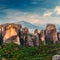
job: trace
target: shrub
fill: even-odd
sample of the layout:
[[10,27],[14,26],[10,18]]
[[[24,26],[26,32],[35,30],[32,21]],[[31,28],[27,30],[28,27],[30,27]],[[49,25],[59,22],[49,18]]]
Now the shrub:
[[44,45],[41,44],[38,48],[37,46],[35,47],[29,47],[25,46],[27,47],[23,46],[20,46],[13,43],[8,43],[10,44],[6,44],[2,47],[4,48],[0,48],[0,57],[7,59],[14,60],[34,60],[32,59],[39,60],[47,60],[51,59],[53,55],[58,54],[57,52],[59,47],[60,47],[60,43],[54,44],[56,45],[50,45],[52,44],[48,45],[48,44],[44,46]]

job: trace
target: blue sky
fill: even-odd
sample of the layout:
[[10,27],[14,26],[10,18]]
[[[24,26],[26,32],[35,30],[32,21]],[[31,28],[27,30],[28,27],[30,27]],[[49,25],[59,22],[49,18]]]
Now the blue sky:
[[29,22],[33,24],[39,25],[40,24],[46,24],[51,23],[56,24],[60,24],[60,0],[0,0],[0,24],[5,23],[9,23],[7,22],[14,23],[12,22],[24,21],[22,20]]

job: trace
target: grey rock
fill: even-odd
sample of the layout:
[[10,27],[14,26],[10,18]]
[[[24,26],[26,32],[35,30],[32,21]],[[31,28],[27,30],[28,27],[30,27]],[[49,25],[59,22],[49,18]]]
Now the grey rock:
[[52,58],[52,60],[60,60],[60,55],[54,55]]

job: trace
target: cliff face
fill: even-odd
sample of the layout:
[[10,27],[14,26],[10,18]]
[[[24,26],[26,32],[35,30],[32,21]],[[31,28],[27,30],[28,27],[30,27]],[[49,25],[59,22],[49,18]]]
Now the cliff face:
[[[22,32],[20,31],[21,30],[22,26],[18,24],[13,24],[12,22],[11,24],[2,24],[2,25],[0,25],[0,36],[2,35],[3,38],[2,40],[3,40],[3,43],[9,43],[12,42],[18,44],[19,46],[21,42],[20,41],[21,38],[20,39],[19,32]],[[46,44],[46,39],[45,38],[47,38],[50,41],[52,41],[55,44],[58,39],[60,40],[60,34],[57,34],[56,27],[54,24],[47,24],[47,26],[46,26],[46,30],[42,30],[40,31],[40,34],[39,34],[40,36],[37,37],[37,39],[34,40],[38,41],[38,39],[41,39],[42,42],[45,44]],[[30,39],[31,40],[32,37],[29,37],[28,40]],[[24,34],[24,29],[23,29],[23,34]],[[39,44],[39,42],[38,43]],[[23,36],[24,36],[24,35]],[[0,37],[1,38],[1,37]],[[23,38],[24,39],[24,38]],[[1,40],[1,39],[0,39]],[[25,43],[25,42],[24,42]],[[34,43],[34,42],[33,43]]]
[[40,34],[40,38],[41,40],[44,44],[45,45],[46,44],[45,39],[45,30],[41,30]]
[[7,24],[4,28],[4,33],[3,31],[4,34],[3,39],[3,43],[8,43],[12,42],[17,44],[21,44],[20,43],[17,31],[18,31],[18,25],[12,24]]
[[52,43],[56,43],[56,42],[58,39],[57,35],[56,26],[53,24],[47,24],[46,29],[46,37],[50,40],[54,42]]
[[60,33],[58,32],[57,36],[58,34],[58,39],[60,42]]
[[45,39],[45,37],[44,30],[41,30],[40,34],[40,38],[43,42]]

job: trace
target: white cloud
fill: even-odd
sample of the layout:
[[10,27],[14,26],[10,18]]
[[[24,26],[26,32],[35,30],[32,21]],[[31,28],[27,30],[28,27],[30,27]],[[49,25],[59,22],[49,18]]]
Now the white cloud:
[[56,12],[57,15],[60,15],[60,6],[56,6],[55,10],[53,11]]
[[[22,21],[23,20],[29,22],[33,24],[42,24],[40,25],[45,24],[51,23],[56,24],[60,24],[60,17],[52,17],[50,15],[53,13],[47,14],[44,16],[40,16],[40,15],[34,13],[34,14],[26,12],[19,11],[11,10],[6,10],[5,12],[7,15],[3,18],[4,22],[5,23],[10,22],[10,23],[15,22]],[[45,17],[45,16],[49,16],[51,17]],[[0,23],[4,23],[3,22],[0,22]],[[1,20],[1,19],[0,18],[0,20]]]
[[55,16],[59,16],[60,14],[60,6],[57,6],[53,9],[51,9],[44,12],[43,16],[46,17],[51,17],[52,15]]
[[48,11],[47,11],[42,15],[46,17],[48,16],[51,16],[52,14],[52,12]]

